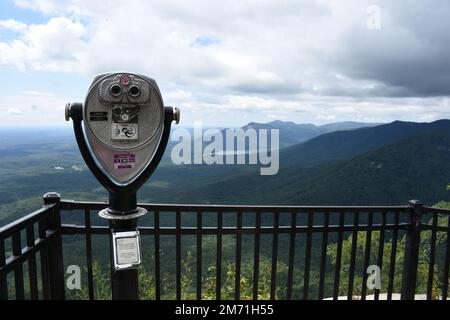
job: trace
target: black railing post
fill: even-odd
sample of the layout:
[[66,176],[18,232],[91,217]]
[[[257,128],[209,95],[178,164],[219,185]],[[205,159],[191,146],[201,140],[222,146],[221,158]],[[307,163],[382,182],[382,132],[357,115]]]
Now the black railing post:
[[48,258],[50,293],[51,300],[65,300],[65,283],[63,259],[61,227],[61,220],[59,203],[60,201],[60,194],[53,192],[44,194],[43,199],[45,205],[57,204],[53,208],[48,220],[47,229],[57,232],[50,241],[48,247]]
[[421,218],[423,211],[423,204],[417,200],[411,200],[409,203],[410,209],[409,214],[410,220],[410,224],[407,231],[405,247],[404,266],[402,284],[401,300],[414,300],[416,291],[417,274],[417,270],[419,257],[421,225]]

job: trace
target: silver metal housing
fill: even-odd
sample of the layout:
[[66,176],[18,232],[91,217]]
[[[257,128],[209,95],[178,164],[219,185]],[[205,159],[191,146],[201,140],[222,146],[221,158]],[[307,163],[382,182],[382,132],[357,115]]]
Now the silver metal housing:
[[[93,81],[90,87],[83,106],[84,134],[87,139],[90,151],[99,167],[115,184],[123,186],[131,183],[148,166],[154,155],[162,137],[164,122],[164,110],[162,98],[158,86],[154,80],[141,75],[126,73],[111,73],[97,76]],[[129,94],[128,90],[136,86],[140,89],[138,94]],[[120,92],[116,86],[120,86]]]

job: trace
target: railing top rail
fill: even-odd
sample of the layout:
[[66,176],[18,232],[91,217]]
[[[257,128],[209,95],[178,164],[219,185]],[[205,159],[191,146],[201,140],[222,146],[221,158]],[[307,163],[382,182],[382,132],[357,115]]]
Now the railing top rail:
[[40,209],[18,219],[0,228],[0,240],[6,239],[11,236],[17,232],[22,230],[31,224],[35,223],[48,216],[52,209],[56,204],[48,204],[50,205],[45,205]]
[[[154,210],[165,211],[206,212],[210,211],[215,212],[219,211],[224,212],[247,212],[270,212],[315,211],[369,211],[401,211],[410,207],[408,205],[402,206],[292,206],[282,205],[278,206],[272,205],[219,205],[197,204],[160,204],[142,203],[138,205],[147,209]],[[107,202],[93,202],[66,200],[61,200],[60,204],[62,210],[94,209],[102,209],[107,206]]]
[[424,210],[427,213],[431,213],[446,214],[450,214],[450,209],[441,208],[431,207],[425,207]]

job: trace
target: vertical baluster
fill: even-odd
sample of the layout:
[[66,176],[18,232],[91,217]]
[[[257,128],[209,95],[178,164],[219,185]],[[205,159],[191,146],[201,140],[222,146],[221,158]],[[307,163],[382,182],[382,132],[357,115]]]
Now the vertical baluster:
[[352,234],[352,242],[350,258],[349,274],[348,287],[347,300],[352,300],[353,298],[354,279],[355,273],[355,269],[357,250],[358,235],[359,217],[359,212],[354,212],[353,221],[354,228],[355,228]]
[[291,227],[290,234],[289,255],[288,269],[287,284],[287,292],[286,299],[291,301],[292,297],[293,277],[293,276],[295,256],[296,228],[296,212],[292,212],[291,215]]
[[[28,262],[29,283],[30,285],[30,299],[33,300],[38,300],[38,290],[37,275],[36,256],[37,255],[33,254],[29,257]],[[26,231],[27,247],[31,248],[34,247],[35,243],[34,228],[33,223],[26,228]]]
[[176,298],[177,300],[181,300],[181,214],[178,210],[176,213]]
[[156,300],[160,300],[161,296],[160,273],[160,221],[159,216],[160,218],[160,212],[157,210],[155,210],[154,215],[154,245],[155,275],[155,298]]
[[434,271],[435,261],[436,242],[437,234],[437,230],[436,230],[438,222],[438,217],[437,213],[433,213],[432,226],[432,231],[430,247],[430,257],[428,274],[427,289],[427,300],[432,300],[433,286]]
[[[447,301],[448,293],[449,271],[450,259],[450,231],[447,231],[446,251],[445,256],[443,279],[443,284],[442,299]],[[448,221],[447,226],[448,226],[448,230],[450,230],[450,214],[448,217]]]
[[85,225],[85,232],[86,254],[87,270],[88,286],[88,290],[89,300],[93,300],[95,299],[94,295],[93,276],[93,269],[92,262],[93,264],[92,253],[92,239],[90,210],[89,209],[85,209],[84,213]]
[[391,250],[390,261],[388,281],[387,300],[392,300],[392,296],[394,289],[395,268],[396,266],[397,245],[398,241],[398,233],[400,214],[397,210],[395,213],[394,211],[394,228],[391,243],[392,243]]
[[217,229],[218,235],[217,233],[216,254],[216,300],[221,300],[221,290],[222,284],[221,286],[222,270],[222,243],[223,221],[223,213],[218,211],[217,216]]
[[[4,272],[0,272],[0,300],[8,300],[8,293],[7,278],[7,274]],[[3,239],[0,239],[0,268],[1,268],[5,265],[6,261],[5,252],[5,243]]]
[[[43,300],[50,300],[50,291],[49,268],[48,247],[46,244],[40,251],[41,273],[42,286],[43,294]],[[44,220],[39,221],[38,225],[39,235],[40,240],[43,241],[47,239],[46,231],[47,227],[47,223],[46,219],[42,219]]]
[[368,219],[367,230],[365,248],[365,255],[364,259],[363,276],[362,287],[361,296],[361,300],[366,300],[367,286],[366,284],[368,275],[366,271],[370,263],[371,249],[372,232],[373,216],[373,212],[369,212],[368,215]]
[[303,296],[303,300],[308,300],[310,271],[311,258],[312,238],[313,216],[313,212],[308,212],[308,228],[306,238],[305,258],[304,277]]
[[[378,246],[377,263],[377,265],[380,269],[380,276],[381,276],[383,268],[383,260],[384,248],[385,236],[386,218],[386,213],[384,210],[382,213],[382,220],[380,234]],[[375,289],[374,301],[375,300],[379,300],[380,290],[381,289]]]
[[254,251],[254,259],[253,280],[253,300],[258,300],[259,280],[259,265],[260,249],[260,245],[261,223],[261,212],[256,212],[255,215],[255,230]]
[[196,296],[197,300],[201,300],[202,294],[202,212],[197,212],[197,239],[196,237],[197,251],[197,279],[196,283],[197,285],[196,292]]
[[275,212],[274,215],[274,231],[272,241],[272,256],[271,277],[271,282],[270,299],[273,300],[276,298],[276,288],[277,272],[278,250],[278,239],[279,217],[279,212]]
[[324,225],[324,231],[322,237],[321,260],[320,264],[319,281],[319,287],[318,296],[319,300],[323,300],[324,298],[324,290],[325,278],[327,262],[327,254],[328,242],[329,224],[330,218],[330,214],[327,210],[327,212],[325,212]]
[[340,212],[339,215],[339,225],[338,236],[337,249],[336,262],[335,275],[334,282],[333,299],[337,301],[339,294],[340,281],[341,265],[342,255],[343,237],[343,233],[345,218],[345,212]]
[[237,214],[236,247],[236,251],[235,264],[236,262],[235,271],[235,299],[238,300],[240,299],[240,290],[241,268],[241,255],[242,247],[241,249],[242,231],[242,212],[238,212]]
[[[18,263],[14,270],[15,287],[16,295],[16,299],[19,300],[24,300],[24,288],[23,269],[23,265]],[[19,231],[12,236],[12,245],[13,253],[14,257],[18,257],[21,256],[22,252],[21,239],[21,235]]]

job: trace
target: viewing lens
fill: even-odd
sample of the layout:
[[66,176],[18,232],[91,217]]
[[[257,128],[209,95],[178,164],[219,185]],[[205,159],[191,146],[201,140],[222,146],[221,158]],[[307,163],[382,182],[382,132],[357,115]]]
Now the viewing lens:
[[122,92],[122,90],[120,86],[118,85],[114,85],[110,87],[110,91],[113,96],[119,96]]
[[135,85],[134,85],[130,87],[129,92],[130,96],[135,97],[139,96],[141,91],[139,87]]

